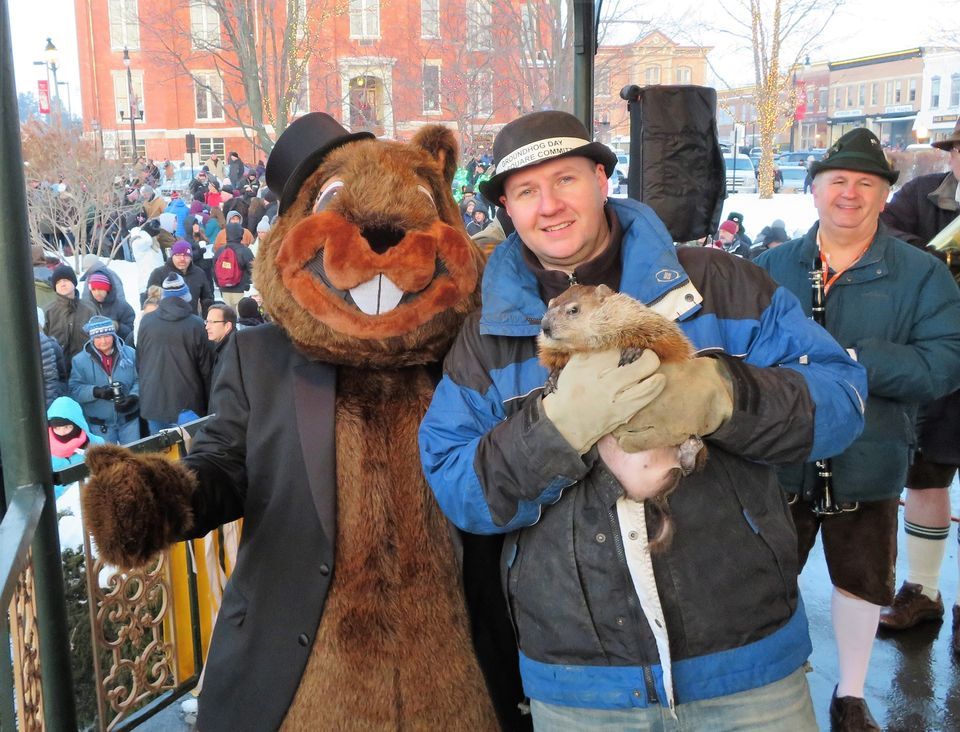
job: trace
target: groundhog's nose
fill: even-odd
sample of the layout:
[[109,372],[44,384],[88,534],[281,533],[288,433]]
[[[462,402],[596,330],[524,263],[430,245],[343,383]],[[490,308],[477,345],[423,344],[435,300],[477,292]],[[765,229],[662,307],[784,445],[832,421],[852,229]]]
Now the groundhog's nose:
[[541,320],[541,328],[544,335],[549,338],[551,335],[551,323],[546,317]]

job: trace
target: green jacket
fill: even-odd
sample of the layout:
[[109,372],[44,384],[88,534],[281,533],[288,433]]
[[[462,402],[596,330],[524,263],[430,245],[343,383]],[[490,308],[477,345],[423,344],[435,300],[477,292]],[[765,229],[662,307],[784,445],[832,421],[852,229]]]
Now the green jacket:
[[[882,223],[866,254],[833,284],[826,299],[826,328],[844,348],[853,349],[859,362],[867,369],[868,389],[865,431],[846,451],[832,459],[835,492],[839,500],[880,500],[900,495],[916,444],[915,424],[918,406],[960,387],[960,291],[946,267],[934,257],[892,236]],[[812,302],[809,273],[819,262],[816,240],[818,223],[805,236],[767,251],[756,260],[780,284],[794,293],[809,316]],[[813,464],[799,464],[780,470],[781,486],[789,493],[798,493],[814,484]]]

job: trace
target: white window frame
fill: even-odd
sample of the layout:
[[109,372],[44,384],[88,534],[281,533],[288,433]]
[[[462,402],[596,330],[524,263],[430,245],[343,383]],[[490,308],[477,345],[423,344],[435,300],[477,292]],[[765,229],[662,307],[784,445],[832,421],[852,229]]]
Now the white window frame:
[[421,38],[428,39],[438,39],[441,37],[440,28],[440,0],[421,0]]
[[[422,66],[422,110],[423,114],[440,114],[442,111],[442,81],[441,60],[425,60]],[[427,68],[432,69],[436,69],[436,83],[435,106],[428,106],[427,83]]]
[[675,72],[675,83],[680,84],[692,84],[692,67],[684,65],[676,67]]
[[[127,70],[111,72],[113,84],[115,113],[116,121],[119,125],[128,124],[130,120],[129,116],[131,107],[129,100]],[[136,124],[141,124],[147,121],[144,99],[144,71],[130,69],[131,81],[136,103],[134,111],[136,118]],[[143,119],[136,115],[138,111],[144,111]],[[123,110],[124,117],[119,116]]]
[[930,106],[932,109],[936,109],[940,107],[941,84],[941,76],[932,76],[930,83]]
[[217,154],[219,158],[224,159],[226,155],[225,138],[219,137],[201,137],[197,136],[197,147],[201,161],[207,160],[213,153]]
[[[200,122],[219,122],[224,120],[223,99],[223,81],[215,71],[192,71],[194,93],[195,121]],[[200,110],[198,94],[203,92],[206,110]],[[214,113],[218,105],[221,114],[217,117]],[[208,112],[208,116],[201,116],[202,111]]]
[[116,51],[122,51],[125,47],[129,50],[140,50],[139,18],[138,9],[138,0],[108,0],[108,21],[111,50]]
[[467,49],[471,51],[488,51],[493,50],[492,17],[492,0],[473,0],[467,7],[466,19]]
[[955,107],[960,106],[960,74],[955,73],[951,75],[951,79],[949,105],[951,107]]
[[379,0],[349,0],[350,39],[380,39],[380,5]]
[[190,5],[191,49],[196,50],[208,50],[212,48],[219,48],[221,39],[220,32],[220,16],[216,9],[206,0],[191,0]]
[[644,71],[645,86],[657,85],[661,83],[661,68],[659,64],[654,64],[647,67]]

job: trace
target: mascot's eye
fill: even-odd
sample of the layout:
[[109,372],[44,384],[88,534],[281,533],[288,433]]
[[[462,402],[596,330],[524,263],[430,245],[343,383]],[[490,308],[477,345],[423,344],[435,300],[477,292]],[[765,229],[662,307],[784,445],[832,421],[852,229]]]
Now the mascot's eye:
[[318,213],[326,209],[335,198],[343,187],[344,183],[338,180],[332,182],[318,194],[317,199],[313,208],[313,213]]

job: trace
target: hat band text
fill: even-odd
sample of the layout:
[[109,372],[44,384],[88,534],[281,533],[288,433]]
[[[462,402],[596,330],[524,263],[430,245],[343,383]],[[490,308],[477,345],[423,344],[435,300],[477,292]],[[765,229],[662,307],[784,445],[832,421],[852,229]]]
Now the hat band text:
[[522,146],[504,157],[498,164],[496,168],[497,174],[534,164],[543,160],[549,159],[573,150],[590,144],[589,140],[573,137],[555,137],[539,140]]

